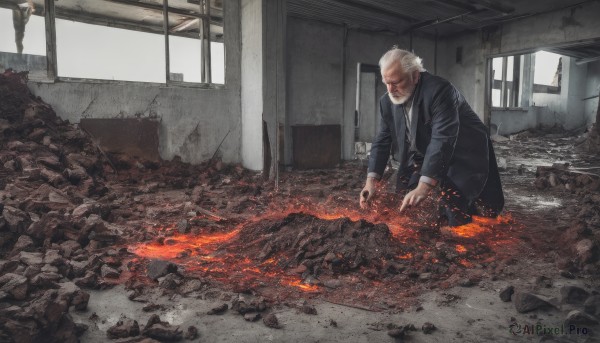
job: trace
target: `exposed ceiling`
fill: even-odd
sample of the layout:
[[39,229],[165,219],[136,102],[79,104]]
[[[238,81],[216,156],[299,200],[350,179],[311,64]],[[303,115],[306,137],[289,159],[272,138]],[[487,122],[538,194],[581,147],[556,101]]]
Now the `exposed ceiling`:
[[508,21],[531,16],[550,11],[573,6],[596,0],[416,0],[288,0],[288,11],[290,15],[302,18],[347,25],[351,27],[374,31],[387,31],[397,33],[420,32],[441,37],[451,36],[467,30],[474,30]]
[[[57,18],[88,23],[155,33],[163,33],[163,0],[55,0],[55,10]],[[199,0],[169,0],[169,34],[193,38],[198,38],[200,33],[200,21],[197,14],[201,13]],[[210,0],[211,34],[213,41],[222,41],[223,31],[223,0]],[[44,0],[32,0],[35,7],[34,15],[45,15]],[[12,8],[14,4],[28,2],[24,0],[0,0],[0,7]]]
[[[418,32],[425,35],[447,38],[464,32],[477,30],[515,20],[529,18],[540,14],[577,6],[597,0],[288,0],[288,14],[295,17],[343,25],[353,28],[379,32],[388,32],[398,34],[408,34],[412,32]],[[582,63],[600,59],[600,40],[595,40],[556,47],[540,47],[547,51],[576,58]]]

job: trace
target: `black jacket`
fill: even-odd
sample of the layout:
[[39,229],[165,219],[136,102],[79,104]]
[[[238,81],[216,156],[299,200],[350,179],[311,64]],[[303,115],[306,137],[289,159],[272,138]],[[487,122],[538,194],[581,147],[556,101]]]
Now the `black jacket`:
[[[449,81],[422,71],[416,88],[413,103],[413,119],[411,125],[411,133],[416,141],[416,148],[424,157],[420,174],[444,182],[448,177],[470,202],[476,200],[486,183],[491,165],[496,169],[496,164],[486,127],[471,108],[459,91]],[[405,122],[403,105],[394,105],[386,93],[380,100],[380,130],[372,145],[368,171],[383,175],[390,153],[400,164],[400,173],[405,174],[409,168],[408,147],[405,143],[406,122]],[[497,168],[493,173],[499,179]],[[490,154],[495,161],[490,161]],[[498,191],[502,194],[501,187]]]

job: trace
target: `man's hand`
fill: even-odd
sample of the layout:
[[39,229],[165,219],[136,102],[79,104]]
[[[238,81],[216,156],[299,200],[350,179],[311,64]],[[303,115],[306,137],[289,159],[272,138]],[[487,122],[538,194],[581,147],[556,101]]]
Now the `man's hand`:
[[428,195],[433,186],[428,184],[424,182],[419,182],[418,186],[413,190],[408,193],[404,198],[402,204],[400,208],[400,212],[404,211],[404,209],[410,206],[415,206],[422,202]]
[[360,207],[363,209],[367,208],[368,203],[371,201],[375,194],[376,190],[376,181],[373,177],[368,177],[365,185],[363,189],[360,194],[360,201],[359,199]]

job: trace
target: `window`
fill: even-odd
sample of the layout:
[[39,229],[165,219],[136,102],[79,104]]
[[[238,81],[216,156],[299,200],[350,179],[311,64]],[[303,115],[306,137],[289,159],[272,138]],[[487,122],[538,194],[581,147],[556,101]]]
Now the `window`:
[[561,89],[562,69],[562,60],[560,55],[545,51],[539,51],[534,54],[535,62],[534,80],[533,93],[540,93],[559,94]]
[[[41,8],[48,7],[48,17],[55,23],[50,36],[56,35],[56,41],[50,42],[50,46],[56,48],[56,57],[51,51],[49,60],[57,60],[50,66],[45,66],[40,69],[56,68],[59,77],[167,83],[189,82],[207,84],[224,83],[225,59],[223,20],[223,0],[85,0],[69,1],[47,0]],[[12,10],[0,8],[0,50],[5,51],[12,34]],[[42,28],[31,20],[27,25],[26,38],[30,31],[40,31],[42,39],[36,45],[45,56],[46,47],[45,41],[46,33],[44,12],[38,18]]]
[[[44,14],[34,6],[25,3],[19,5],[15,4],[11,5],[0,4],[0,11],[0,70],[11,68],[16,71],[29,71],[29,77],[32,79],[45,78],[47,69],[46,54],[46,44],[45,21]],[[19,28],[15,30],[15,26]]]
[[522,55],[517,55],[513,56],[497,57],[492,60],[493,77],[492,96],[492,107],[521,107],[521,102],[520,96],[521,89],[521,85],[520,81],[522,72]]

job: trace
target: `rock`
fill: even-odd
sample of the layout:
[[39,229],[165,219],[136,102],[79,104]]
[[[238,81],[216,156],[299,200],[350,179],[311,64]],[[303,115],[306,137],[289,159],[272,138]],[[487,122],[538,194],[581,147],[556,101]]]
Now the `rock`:
[[388,330],[387,334],[391,337],[398,339],[404,338],[406,334],[404,327],[399,327],[401,328],[397,328],[389,330]]
[[548,181],[551,187],[555,187],[561,184],[558,178],[555,173],[550,173],[548,176]]
[[256,312],[252,312],[244,314],[244,319],[247,321],[253,322],[257,321],[261,318],[261,314]]
[[315,307],[312,305],[311,305],[306,304],[301,307],[301,312],[307,314],[313,315],[317,315],[317,311]]
[[498,169],[499,171],[503,171],[507,170],[508,166],[506,158],[502,157],[498,157],[497,160]]
[[510,285],[502,289],[499,295],[501,300],[504,302],[510,302],[511,300],[511,298],[514,292],[514,286]]
[[176,228],[179,233],[184,234],[188,233],[190,228],[189,222],[185,219],[182,219],[177,223]]
[[28,287],[28,281],[27,277],[12,273],[6,273],[0,277],[0,292],[4,292],[11,295],[13,299],[18,300],[23,300],[27,298]]
[[61,243],[60,246],[60,251],[65,258],[70,258],[73,254],[77,250],[81,249],[81,245],[76,241],[72,240],[68,240],[66,241]]
[[182,294],[187,295],[187,294],[201,290],[203,286],[203,282],[201,280],[197,279],[186,279],[183,283],[179,288],[179,292]]
[[459,286],[464,287],[466,288],[475,286],[478,283],[477,280],[470,278],[464,278],[459,281]]
[[34,252],[20,252],[18,256],[18,260],[22,263],[23,263],[29,266],[36,266],[44,264],[43,259],[43,255],[42,253]]
[[263,322],[267,327],[271,328],[278,329],[281,327],[277,318],[274,313],[271,313],[269,314],[263,318]]
[[434,324],[427,322],[423,324],[422,329],[423,333],[425,334],[429,334],[436,330],[437,329]]
[[194,326],[189,326],[186,331],[184,335],[184,339],[189,340],[194,340],[199,337],[199,333],[198,329]]
[[340,280],[336,279],[331,279],[324,281],[323,284],[325,287],[333,289],[339,288],[342,284],[342,283]]
[[72,215],[75,218],[79,218],[86,217],[93,212],[95,204],[91,203],[85,203],[80,205],[73,210]]
[[593,295],[586,300],[583,305],[584,307],[584,311],[589,314],[595,316],[600,316],[600,295]]
[[555,299],[527,292],[516,292],[514,295],[514,299],[515,307],[519,313],[524,313],[532,311],[538,309],[544,309],[556,306],[552,303],[556,300]]
[[181,282],[181,278],[176,274],[172,273],[170,273],[165,276],[161,278],[159,278],[159,285],[161,288],[168,289],[172,290],[178,287]]
[[155,280],[170,273],[174,273],[177,272],[177,266],[169,261],[159,260],[152,260],[147,267],[147,275],[150,279]]
[[20,234],[24,233],[27,228],[30,224],[31,220],[28,214],[24,212],[19,209],[9,206],[4,206],[3,210],[2,215],[7,224],[10,231],[16,233]]
[[183,334],[179,327],[180,326],[172,326],[168,323],[164,322],[160,322],[144,328],[143,333],[144,335],[157,340],[162,341],[178,341],[183,338]]
[[11,255],[13,255],[17,254],[22,251],[30,252],[30,251],[34,250],[34,243],[31,237],[27,235],[20,235],[16,243],[14,244],[13,249]]
[[101,276],[104,278],[110,278],[114,279],[119,278],[120,274],[120,271],[117,270],[108,266],[109,265],[104,264],[101,268]]
[[594,325],[599,324],[598,318],[597,318],[579,310],[574,310],[569,312],[565,321],[565,326],[574,325]]
[[561,295],[562,299],[561,299],[563,303],[572,304],[583,304],[590,294],[585,290],[579,287],[575,286],[563,286],[560,290]]
[[227,311],[229,307],[227,303],[223,304],[214,308],[213,308],[206,313],[209,315],[218,315],[222,314]]
[[60,254],[58,250],[47,250],[43,260],[44,263],[54,266],[60,266],[65,264],[65,260],[64,259]]
[[125,338],[140,335],[140,330],[139,325],[137,321],[130,319],[125,318],[118,321],[114,326],[110,327],[107,331],[107,338],[112,339]]
[[584,239],[580,241],[575,245],[575,250],[581,263],[584,264],[591,263],[596,261],[598,257],[598,245],[590,239]]

